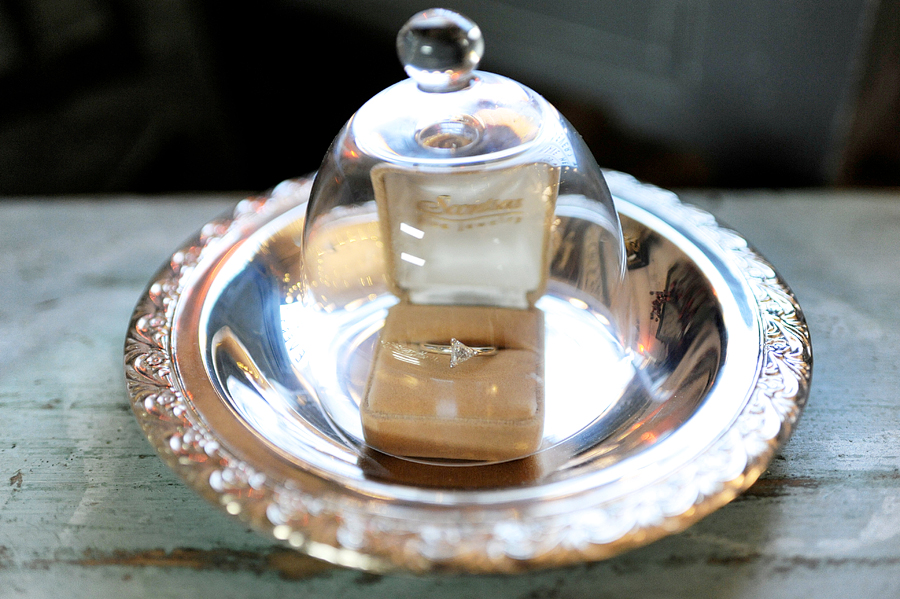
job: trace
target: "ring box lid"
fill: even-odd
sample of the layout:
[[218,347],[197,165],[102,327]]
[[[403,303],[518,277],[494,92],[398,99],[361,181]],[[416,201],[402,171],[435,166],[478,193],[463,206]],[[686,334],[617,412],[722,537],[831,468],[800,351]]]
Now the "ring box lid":
[[373,169],[372,178],[384,242],[384,256],[389,283],[397,296],[414,304],[481,305],[523,309],[531,306],[543,294],[548,273],[549,237],[559,178],[559,169],[543,163],[533,162],[495,168],[413,169],[384,164]]

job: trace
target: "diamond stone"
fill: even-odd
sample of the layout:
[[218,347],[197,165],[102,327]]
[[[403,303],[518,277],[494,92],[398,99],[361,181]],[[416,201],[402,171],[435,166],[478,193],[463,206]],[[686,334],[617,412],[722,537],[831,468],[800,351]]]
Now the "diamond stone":
[[463,362],[464,362],[476,355],[476,351],[453,337],[451,340],[451,354],[450,367],[452,368]]

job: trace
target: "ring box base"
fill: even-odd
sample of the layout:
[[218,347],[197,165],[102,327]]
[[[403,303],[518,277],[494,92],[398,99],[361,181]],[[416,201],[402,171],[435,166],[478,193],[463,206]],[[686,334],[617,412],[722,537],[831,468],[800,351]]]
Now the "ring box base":
[[[471,306],[420,305],[401,302],[390,309],[376,347],[374,362],[360,409],[366,442],[372,447],[388,454],[417,457],[488,461],[507,460],[523,457],[539,449],[542,437],[544,416],[543,356],[544,316],[540,310]],[[448,343],[452,337],[472,347],[491,346],[498,348],[496,355],[475,356],[453,368],[449,367],[450,357],[421,350],[420,343]]]

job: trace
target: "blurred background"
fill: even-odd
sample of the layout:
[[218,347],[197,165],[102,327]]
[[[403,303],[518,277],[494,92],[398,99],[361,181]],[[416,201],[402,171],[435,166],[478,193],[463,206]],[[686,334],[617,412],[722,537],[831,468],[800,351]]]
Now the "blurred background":
[[[406,0],[259,0],[241,3],[206,0],[0,0],[0,195],[213,190],[263,190],[283,179],[316,170],[331,140],[356,108],[377,92],[405,76],[394,52],[395,33],[414,12],[431,6]],[[441,5],[471,16],[483,29],[487,49],[481,68],[518,79],[552,101],[585,138],[601,166],[623,170],[664,187],[900,186],[900,0],[448,0]]]

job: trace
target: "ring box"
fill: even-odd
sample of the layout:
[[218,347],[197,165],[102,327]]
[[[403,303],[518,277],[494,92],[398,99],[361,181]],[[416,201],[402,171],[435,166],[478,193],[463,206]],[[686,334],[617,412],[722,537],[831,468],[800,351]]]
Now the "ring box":
[[[541,163],[529,163],[493,170],[457,168],[430,171],[383,165],[374,168],[371,175],[378,205],[387,279],[400,301],[389,310],[375,348],[373,362],[360,408],[364,437],[370,446],[390,455],[463,460],[497,461],[525,457],[541,448],[544,417],[544,314],[533,305],[546,286],[550,226],[556,198],[560,170]],[[475,355],[451,368],[449,356],[424,348],[423,343],[448,348],[453,338],[470,347],[496,348],[496,353]]]

